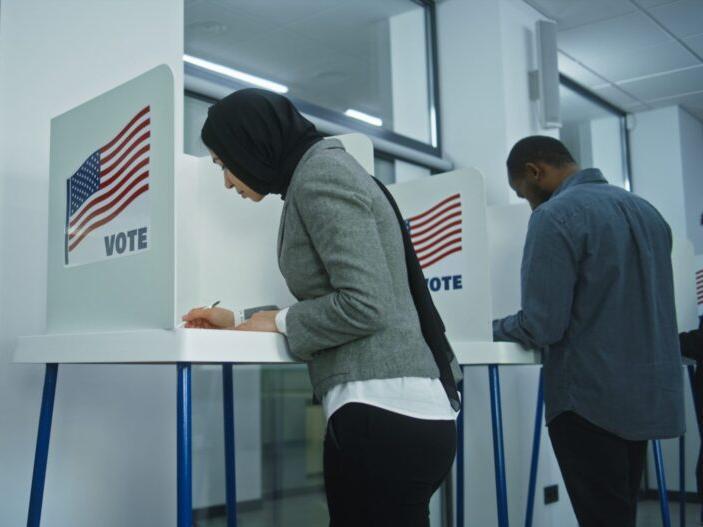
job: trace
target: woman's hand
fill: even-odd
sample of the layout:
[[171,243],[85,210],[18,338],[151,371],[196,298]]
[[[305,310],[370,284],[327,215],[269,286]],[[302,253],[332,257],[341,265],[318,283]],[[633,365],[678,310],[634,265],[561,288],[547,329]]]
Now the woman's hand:
[[182,319],[185,323],[183,327],[188,328],[213,329],[229,330],[234,329],[234,313],[227,309],[219,307],[210,308],[204,307],[191,309]]
[[278,332],[275,322],[275,320],[278,310],[273,310],[269,311],[259,311],[255,313],[247,320],[234,328],[235,330],[248,331],[273,332]]

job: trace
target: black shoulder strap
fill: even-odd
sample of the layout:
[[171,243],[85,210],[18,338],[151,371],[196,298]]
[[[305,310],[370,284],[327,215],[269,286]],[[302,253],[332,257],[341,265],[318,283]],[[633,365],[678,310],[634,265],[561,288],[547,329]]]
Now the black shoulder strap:
[[388,200],[394,211],[401,228],[410,290],[418,313],[422,334],[432,352],[440,373],[440,379],[454,409],[458,411],[460,407],[460,400],[455,380],[451,370],[450,361],[455,357],[445,333],[445,326],[434,304],[404,220],[396,202],[390,192],[381,181],[372,176]]

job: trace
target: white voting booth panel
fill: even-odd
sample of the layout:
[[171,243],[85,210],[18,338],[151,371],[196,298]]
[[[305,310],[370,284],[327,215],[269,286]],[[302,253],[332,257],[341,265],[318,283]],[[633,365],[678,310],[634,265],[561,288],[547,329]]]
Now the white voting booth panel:
[[531,209],[527,203],[507,205],[499,205],[487,207],[491,284],[493,303],[493,318],[501,318],[515,313],[520,309],[521,295],[520,272],[523,251]]
[[409,228],[412,241],[436,306],[442,316],[449,338],[452,342],[467,341],[491,341],[491,299],[488,256],[488,239],[486,229],[486,209],[483,179],[480,173],[473,169],[463,169],[435,176],[389,186]]
[[699,323],[698,318],[695,269],[695,255],[693,246],[690,241],[681,239],[674,239],[672,254],[672,260],[677,313],[677,323],[679,331],[689,331],[697,328]]
[[[242,200],[236,193],[226,191],[221,172],[209,159],[180,155],[174,159],[163,153],[162,165],[156,163],[156,147],[168,149],[155,135],[160,133],[172,140],[172,131],[159,128],[156,104],[151,111],[150,181],[161,181],[163,191],[158,206],[151,205],[149,220],[151,229],[147,250],[71,267],[58,259],[65,256],[59,244],[54,247],[50,283],[59,284],[60,295],[49,289],[49,335],[20,338],[14,360],[25,362],[137,362],[290,362],[282,336],[278,335],[251,335],[179,329],[170,331],[189,308],[220,300],[224,306],[243,307],[272,304],[283,307],[294,302],[277,267],[276,248],[282,201],[273,195],[258,203]],[[414,233],[420,237],[416,244],[432,293],[460,362],[469,363],[534,363],[538,357],[510,343],[491,343],[491,298],[489,282],[484,191],[481,174],[471,169],[389,186]],[[142,84],[150,75],[165,74],[158,68],[90,102],[90,118],[115,109],[114,98],[143,102]],[[371,141],[360,133],[337,137],[368,172],[373,175],[373,147]],[[53,214],[67,213],[60,205],[65,198],[66,169],[57,170],[56,183],[52,188]],[[68,272],[74,273],[72,285],[80,291],[72,295],[62,282]],[[89,296],[106,297],[102,302],[89,303],[90,312],[77,299]],[[132,303],[151,305],[155,316],[146,318]],[[87,121],[80,107],[66,116],[77,116],[75,127]],[[101,136],[72,156],[78,158],[103,140]],[[438,232],[435,227],[458,221],[460,225]],[[159,88],[162,95],[173,87],[164,82]],[[169,162],[175,164],[168,178],[164,171]],[[460,243],[451,239],[458,226]],[[447,209],[460,214],[446,219]],[[63,147],[71,151],[75,146],[69,141]],[[233,353],[234,348],[247,349],[246,353]],[[111,110],[99,107],[110,102]],[[131,283],[139,284],[138,288],[126,288]]]
[[173,77],[168,67],[163,64],[51,120],[50,191],[48,246],[47,324],[49,333],[132,328],[168,327],[173,317],[174,305],[174,206],[174,115]]

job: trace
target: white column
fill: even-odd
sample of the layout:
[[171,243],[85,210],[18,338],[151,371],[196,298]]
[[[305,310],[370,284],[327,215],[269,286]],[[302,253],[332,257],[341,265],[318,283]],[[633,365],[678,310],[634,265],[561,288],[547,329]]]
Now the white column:
[[[426,48],[425,10],[418,6],[410,11],[391,17],[389,22],[393,117],[393,130],[398,133],[426,143],[431,143],[429,111],[428,72]],[[396,182],[402,182],[429,176],[430,170],[402,161],[394,160]]]
[[[10,364],[11,352],[15,336],[42,333],[45,328],[49,159],[49,119],[164,62],[171,67],[175,78],[176,150],[182,151],[182,101],[183,1],[167,0],[104,2],[73,1],[10,0],[2,2],[0,25],[0,260],[0,430],[0,525],[23,525],[26,519],[43,377],[43,367]],[[80,527],[99,525],[103,527],[144,524],[175,525],[175,397],[176,375],[175,368],[144,366],[77,366],[60,367],[44,499],[43,525]]]
[[630,134],[632,168],[633,172],[632,181],[633,191],[653,204],[670,224],[675,236],[686,238],[686,223],[684,185],[679,117],[679,107],[673,106],[635,114],[634,126]]

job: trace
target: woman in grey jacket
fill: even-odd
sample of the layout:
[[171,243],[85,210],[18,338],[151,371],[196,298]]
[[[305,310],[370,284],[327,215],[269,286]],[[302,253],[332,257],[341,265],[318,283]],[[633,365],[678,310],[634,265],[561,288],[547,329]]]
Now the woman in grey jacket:
[[339,141],[324,139],[285,97],[261,90],[251,89],[237,91],[211,107],[201,135],[216,164],[222,167],[225,187],[256,203],[269,194],[280,194],[284,202],[278,238],[278,264],[288,286],[298,302],[282,310],[258,312],[235,328],[233,312],[222,308],[196,308],[183,317],[188,327],[280,332],[286,336],[291,354],[307,364],[315,395],[321,400],[328,423],[324,446],[324,473],[331,527],[354,526],[429,526],[428,502],[451,468],[456,448],[455,411],[440,378],[440,370],[426,341],[410,287],[402,232],[397,215],[383,190],[343,148]]

